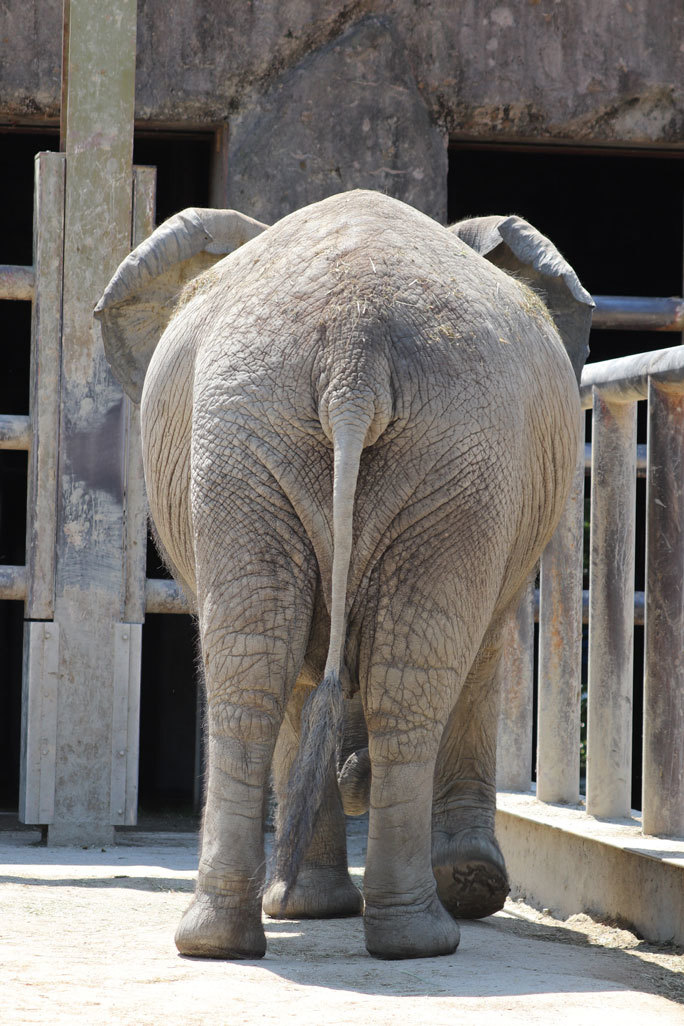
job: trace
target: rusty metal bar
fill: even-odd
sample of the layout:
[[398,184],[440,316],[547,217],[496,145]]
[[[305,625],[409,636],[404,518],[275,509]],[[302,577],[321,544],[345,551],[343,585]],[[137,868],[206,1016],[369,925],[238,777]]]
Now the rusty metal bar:
[[534,665],[534,606],[535,598],[534,581],[530,582],[524,593],[517,611],[506,626],[504,634],[501,673],[502,678],[501,703],[497,743],[497,789],[528,791],[531,784]]
[[31,441],[31,418],[24,415],[0,415],[0,449],[11,450],[29,450]]
[[636,488],[636,448],[637,404],[611,404],[605,402],[600,391],[594,388],[592,429],[591,530],[589,604],[587,759],[587,812],[598,817],[629,817],[631,810],[633,649]]
[[541,559],[538,707],[537,796],[542,801],[575,803],[579,799],[580,712],[582,635],[582,572],[584,493],[584,449],[582,445],[578,457],[576,471],[569,499],[560,522]]
[[33,297],[35,278],[34,268],[30,266],[10,265],[0,264],[0,300],[16,300],[31,301]]
[[684,345],[672,347],[586,365],[582,374],[580,393],[583,409],[589,409],[592,405],[592,387],[600,388],[605,401],[613,403],[631,402],[647,398],[649,377],[661,385],[667,385],[671,391],[684,392]]
[[0,600],[24,601],[26,594],[26,566],[0,565]]
[[675,395],[656,381],[650,381],[648,400],[648,450],[645,647],[643,773],[643,833],[670,836],[684,836],[684,530],[684,493],[682,487],[684,471],[684,395]]
[[600,295],[592,297],[596,305],[592,320],[592,328],[608,330],[662,331],[684,332],[684,299],[677,297],[662,298]]
[[185,614],[195,612],[190,606],[181,588],[174,580],[154,579],[147,579],[145,586],[145,613],[154,613]]

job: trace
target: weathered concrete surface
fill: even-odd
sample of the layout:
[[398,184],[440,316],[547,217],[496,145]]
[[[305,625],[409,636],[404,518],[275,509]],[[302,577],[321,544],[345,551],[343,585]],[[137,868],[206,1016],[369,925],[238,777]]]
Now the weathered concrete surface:
[[620,921],[650,940],[684,945],[684,839],[643,836],[638,819],[597,820],[580,806],[552,805],[540,802],[532,794],[498,793],[496,831],[507,865],[514,895],[537,905],[548,906],[563,918],[586,910],[601,917]]
[[[376,1026],[496,1026],[545,1024],[594,1026],[614,1019],[625,1026],[684,1024],[684,958],[675,952],[647,948],[631,934],[596,924],[584,916],[562,925],[515,902],[487,921],[463,923],[460,949],[451,957],[381,963],[365,954],[361,919],[293,922],[266,920],[269,949],[263,961],[233,963],[179,958],[173,943],[174,928],[192,890],[196,864],[195,839],[188,835],[148,835],[132,847],[54,849],[4,842],[0,833],[0,899],[3,909],[2,1022],[8,1026],[39,1022],[158,1026],[162,1023],[298,1024],[302,1026],[372,1024]],[[365,836],[352,823],[350,849],[353,876],[360,882]]]
[[301,206],[351,188],[377,189],[408,202],[440,221],[446,220],[447,151],[445,138],[430,117],[416,85],[404,47],[389,18],[368,17],[284,74],[256,103],[230,121],[228,152],[227,205],[270,224]]
[[[601,0],[576,0],[572,4],[553,0],[378,0],[266,0],[229,4],[217,0],[139,0],[138,30],[137,117],[150,121],[189,124],[216,123],[254,108],[301,60],[330,44],[369,13],[388,16],[434,122],[453,136],[542,140],[571,138],[586,142],[681,144],[684,140],[684,78],[681,74],[684,14],[680,0]],[[61,0],[6,0],[0,7],[0,114],[5,118],[58,117],[61,19]]]

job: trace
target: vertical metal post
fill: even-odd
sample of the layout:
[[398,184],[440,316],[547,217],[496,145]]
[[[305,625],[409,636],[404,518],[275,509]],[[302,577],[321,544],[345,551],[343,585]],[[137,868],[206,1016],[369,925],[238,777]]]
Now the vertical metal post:
[[91,313],[109,278],[130,247],[136,20],[136,0],[67,0],[64,132],[66,159],[60,437],[57,495],[57,532],[55,620],[59,625],[59,672],[57,718],[55,813],[48,835],[51,843],[99,843],[112,839],[112,736],[123,719],[118,694],[123,686],[122,675],[139,673],[139,647],[132,637],[129,661],[122,656],[120,631],[125,599],[123,575],[124,524],[123,519],[125,413],[122,394],[109,370]]
[[584,503],[584,440],[583,431],[573,483],[567,504],[555,533],[541,558],[540,598],[537,770],[537,796],[541,801],[576,803],[579,799],[580,713],[582,638],[582,570]]
[[643,829],[645,833],[672,836],[684,836],[684,491],[684,396],[671,393],[651,379],[649,383],[648,413],[646,594],[645,637],[643,779]]
[[597,817],[626,817],[631,812],[631,769],[633,656],[637,403],[607,404],[596,388],[593,392],[589,625],[587,769],[587,811]]
[[504,633],[501,671],[502,683],[497,749],[497,790],[529,791],[531,785],[534,665],[534,580],[531,580],[525,590],[515,614],[511,616]]

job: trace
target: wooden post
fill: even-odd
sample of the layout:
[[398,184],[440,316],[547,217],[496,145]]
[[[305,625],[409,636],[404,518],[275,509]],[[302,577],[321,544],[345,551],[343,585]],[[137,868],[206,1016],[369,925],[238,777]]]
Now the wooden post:
[[40,153],[35,159],[34,215],[34,251],[35,285],[32,315],[30,402],[31,438],[28,468],[26,557],[26,583],[20,774],[19,818],[24,822],[46,824],[53,823],[55,799],[59,628],[53,621],[54,611],[57,480],[59,426],[65,160],[63,153]]
[[584,489],[584,441],[583,432],[571,494],[556,531],[541,558],[537,770],[537,796],[541,801],[576,803],[579,799],[580,720],[582,621],[582,568]]
[[648,412],[647,524],[643,770],[643,833],[670,836],[684,836],[684,497],[681,490],[684,477],[684,397],[650,379],[649,383]]
[[622,404],[605,402],[599,390],[594,387],[592,434],[591,527],[587,751],[587,812],[597,817],[628,817],[631,812],[631,779],[635,536],[637,402]]
[[62,342],[54,618],[59,628],[54,814],[48,833],[50,843],[101,843],[113,839],[112,819],[122,823],[126,814],[121,790],[112,793],[112,758],[128,759],[127,746],[121,747],[123,714],[120,698],[139,674],[140,627],[126,629],[123,618],[126,595],[123,576],[125,533],[123,518],[125,415],[123,396],[108,367],[91,312],[115,268],[130,248],[136,20],[136,0],[66,0],[67,37],[63,121],[66,157]]

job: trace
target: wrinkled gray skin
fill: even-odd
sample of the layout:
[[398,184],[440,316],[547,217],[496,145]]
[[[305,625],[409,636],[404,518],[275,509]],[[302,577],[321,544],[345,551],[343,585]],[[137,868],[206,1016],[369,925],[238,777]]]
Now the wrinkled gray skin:
[[[501,631],[559,517],[578,455],[578,376],[585,354],[592,303],[554,247],[519,218],[487,218],[462,223],[449,230],[392,198],[369,192],[344,193],[296,212],[269,229],[234,212],[186,211],[163,226],[119,268],[95,314],[101,319],[107,355],[125,388],[135,400],[141,393],[145,476],[155,530],[177,578],[196,601],[208,700],[208,777],[197,889],[175,937],[185,955],[236,959],[263,956],[262,893],[264,884],[263,807],[272,768],[280,801],[275,877],[263,894],[263,906],[270,915],[353,915],[364,903],[347,874],[343,815],[333,762],[344,708],[347,708],[347,750],[367,745],[366,762],[346,767],[342,790],[350,811],[361,811],[369,784],[370,821],[365,887],[365,942],[371,954],[388,959],[452,953],[460,932],[453,917],[493,912],[509,890],[493,829]],[[300,744],[301,713],[307,695],[307,739]]]

